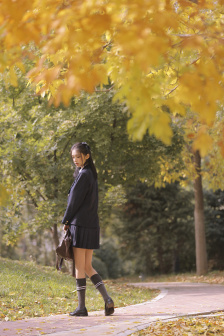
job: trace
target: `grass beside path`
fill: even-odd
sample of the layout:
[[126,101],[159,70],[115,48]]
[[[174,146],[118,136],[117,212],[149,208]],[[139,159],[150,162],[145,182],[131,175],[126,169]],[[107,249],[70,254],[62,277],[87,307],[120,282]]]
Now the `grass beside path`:
[[220,284],[224,285],[224,271],[212,271],[208,273],[209,274],[199,276],[194,273],[177,274],[161,275],[149,276],[141,278],[137,277],[127,278],[126,281],[131,282],[139,282],[140,280],[143,282],[188,282],[201,283]]
[[179,319],[175,321],[165,322],[158,322],[152,325],[148,328],[137,332],[130,335],[133,336],[175,336],[197,336],[201,335],[212,336],[220,336],[224,335],[224,314],[221,316],[211,316],[204,318],[199,318]]
[[[31,262],[20,261],[16,261],[0,258],[0,320],[16,320],[31,317],[45,316],[53,314],[66,314],[77,307],[77,294],[75,290],[75,279],[67,274],[57,272],[53,267],[45,267],[37,265]],[[104,282],[109,294],[113,298],[116,307],[120,307],[143,302],[150,300],[158,294],[158,291],[149,289],[132,287],[120,282],[119,280],[106,280]],[[104,309],[104,303],[102,297],[92,284],[88,278],[87,283],[86,304],[88,311],[100,310]]]

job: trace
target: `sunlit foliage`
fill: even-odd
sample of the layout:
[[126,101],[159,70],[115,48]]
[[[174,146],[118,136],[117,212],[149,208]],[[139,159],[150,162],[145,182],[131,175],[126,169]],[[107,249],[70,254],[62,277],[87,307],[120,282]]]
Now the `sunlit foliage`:
[[[134,139],[141,139],[147,130],[166,144],[171,144],[172,134],[170,123],[173,114],[185,115],[187,109],[191,109],[203,126],[194,137],[194,149],[200,149],[203,156],[212,145],[213,139],[208,133],[208,128],[212,127],[215,120],[218,107],[223,101],[224,39],[224,1],[200,0],[196,1],[184,0],[114,0],[110,1],[94,0],[82,1],[78,0],[0,0],[0,41],[1,45],[0,64],[0,71],[5,73],[5,80],[17,86],[17,68],[25,72],[24,61],[29,57],[33,62],[33,68],[28,74],[29,80],[35,84],[37,92],[43,95],[48,94],[51,101],[57,106],[62,101],[65,105],[69,104],[71,98],[82,90],[93,92],[97,86],[107,82],[109,76],[112,83],[112,88],[116,90],[116,98],[125,101],[131,112],[128,128]],[[223,141],[219,141],[219,145],[223,153]],[[169,106],[168,110],[163,108]]]

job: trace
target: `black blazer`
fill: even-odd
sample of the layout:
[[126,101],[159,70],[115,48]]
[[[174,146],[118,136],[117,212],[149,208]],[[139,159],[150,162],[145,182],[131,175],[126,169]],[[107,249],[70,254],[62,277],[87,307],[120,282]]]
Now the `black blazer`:
[[99,228],[98,207],[98,184],[96,179],[94,178],[93,173],[90,167],[86,165],[79,173],[72,185],[69,193],[68,198],[67,208],[64,215],[62,222],[64,224],[70,225],[71,224],[78,226],[90,228]]

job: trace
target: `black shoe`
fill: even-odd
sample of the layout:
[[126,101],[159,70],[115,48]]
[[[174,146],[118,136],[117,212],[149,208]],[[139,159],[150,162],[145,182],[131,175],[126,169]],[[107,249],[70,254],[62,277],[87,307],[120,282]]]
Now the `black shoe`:
[[105,316],[108,316],[114,313],[114,303],[112,299],[110,298],[108,298],[105,302]]
[[86,307],[82,309],[75,308],[77,309],[73,312],[69,313],[70,316],[88,316],[88,313]]

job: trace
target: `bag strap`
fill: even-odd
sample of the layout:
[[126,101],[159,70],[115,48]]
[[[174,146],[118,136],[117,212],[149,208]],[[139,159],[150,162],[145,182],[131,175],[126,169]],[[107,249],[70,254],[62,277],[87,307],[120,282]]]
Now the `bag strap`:
[[75,270],[75,262],[73,257],[72,273],[72,276],[75,277],[76,277]]
[[[63,262],[63,260],[65,259],[61,258],[57,255],[56,256],[56,268],[57,270],[61,270]],[[59,263],[59,258],[60,258],[60,262]]]
[[[59,257],[57,254],[56,259],[56,269],[60,271],[61,271],[62,266],[64,259],[65,258],[61,258],[59,263]],[[73,258],[72,265],[72,276],[75,277],[76,277],[75,272],[75,262]]]

